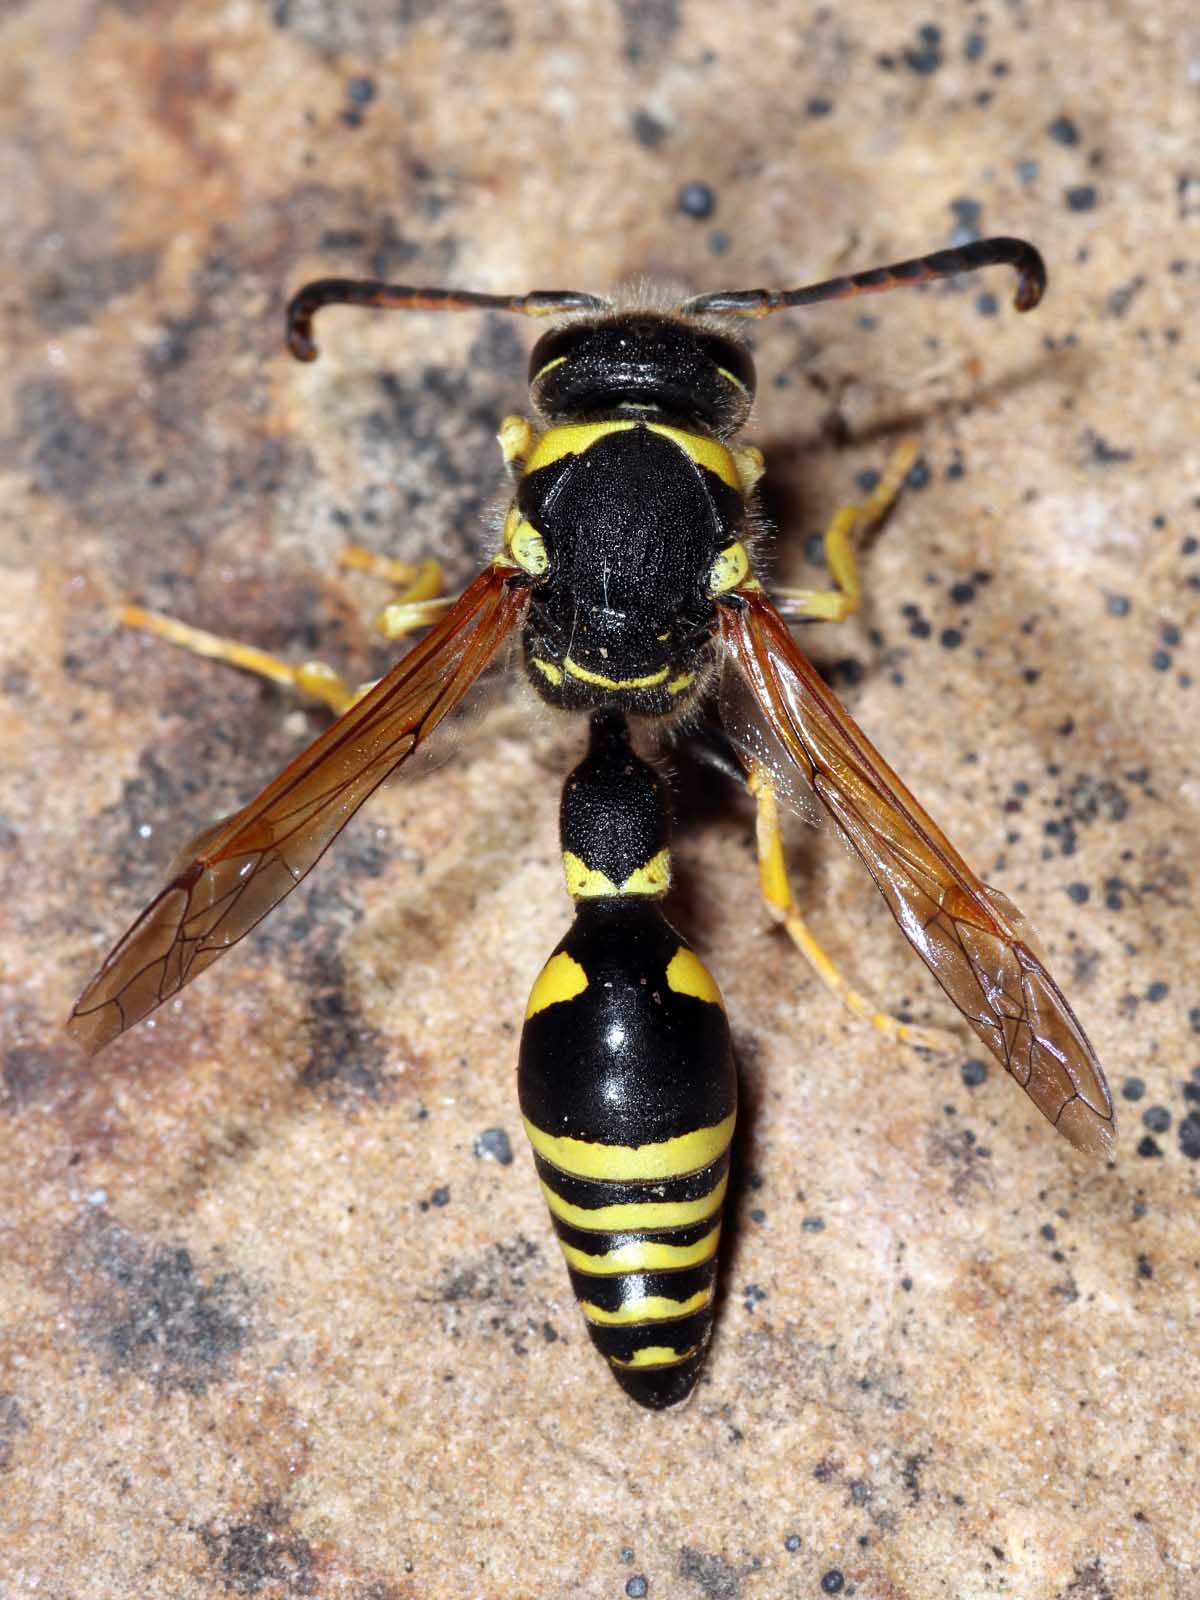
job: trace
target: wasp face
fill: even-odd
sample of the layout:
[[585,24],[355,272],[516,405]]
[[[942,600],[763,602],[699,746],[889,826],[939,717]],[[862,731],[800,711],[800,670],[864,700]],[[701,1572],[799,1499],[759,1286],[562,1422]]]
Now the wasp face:
[[539,340],[531,355],[529,378],[533,403],[551,421],[583,420],[624,410],[683,422],[728,437],[744,425],[754,396],[755,374],[752,359],[743,346],[700,325],[660,313],[622,313],[596,321],[575,322],[549,332]]

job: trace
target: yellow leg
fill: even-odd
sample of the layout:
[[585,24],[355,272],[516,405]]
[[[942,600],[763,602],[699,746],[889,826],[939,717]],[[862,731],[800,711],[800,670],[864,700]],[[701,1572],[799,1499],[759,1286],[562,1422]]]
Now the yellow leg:
[[779,827],[776,795],[764,768],[754,766],[747,781],[757,804],[756,833],[761,893],[772,916],[780,923],[820,979],[852,1013],[866,1020],[886,1036],[911,1046],[942,1052],[961,1048],[951,1035],[904,1022],[877,1009],[848,983],[812,934],[798,912],[787,875]]
[[[124,606],[117,612],[120,624],[141,629],[207,658],[223,661],[300,693],[330,707],[338,715],[350,708],[372,686],[369,682],[355,688],[325,662],[309,661],[295,666],[267,652],[211,633],[138,606]],[[339,555],[339,564],[374,575],[403,587],[399,598],[381,612],[375,623],[389,640],[431,624],[451,600],[437,596],[442,581],[438,562],[427,559],[418,569],[354,546],[347,546]]]
[[428,559],[415,568],[408,564],[379,555],[357,546],[347,546],[338,554],[339,565],[369,573],[393,584],[401,591],[397,599],[385,606],[373,620],[373,626],[390,641],[432,625],[454,598],[440,595],[442,584],[441,569],[436,560]]
[[164,615],[136,606],[122,606],[116,617],[122,625],[149,632],[174,644],[211,659],[221,660],[322,702],[339,714],[349,708],[364,690],[351,690],[342,677],[324,663],[313,661],[294,666],[260,649],[217,636]]
[[816,619],[840,622],[857,611],[862,602],[854,537],[878,524],[899,495],[907,475],[918,457],[916,440],[908,439],[893,452],[878,484],[863,502],[843,506],[836,511],[823,536],[825,559],[835,586],[830,590],[781,589],[772,592],[781,613],[790,620]]

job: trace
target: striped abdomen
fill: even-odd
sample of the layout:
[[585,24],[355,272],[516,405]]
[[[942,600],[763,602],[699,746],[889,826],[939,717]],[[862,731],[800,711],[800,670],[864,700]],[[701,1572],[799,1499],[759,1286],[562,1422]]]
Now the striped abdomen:
[[736,1084],[727,1023],[717,983],[654,903],[666,886],[665,822],[654,772],[631,753],[624,727],[594,720],[592,754],[567,780],[562,827],[568,880],[577,901],[577,918],[533,986],[520,1046],[519,1096],[541,1183],[591,1337],[628,1393],[645,1406],[664,1407],[686,1398],[698,1375],[711,1330],[718,1247],[736,1105]]

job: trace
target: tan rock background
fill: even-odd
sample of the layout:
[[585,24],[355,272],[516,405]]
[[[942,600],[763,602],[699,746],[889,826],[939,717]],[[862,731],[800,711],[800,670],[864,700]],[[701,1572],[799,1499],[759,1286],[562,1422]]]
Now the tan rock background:
[[[706,0],[605,3],[8,0],[0,24],[4,372],[0,395],[0,874],[0,1596],[8,1597],[591,1597],[1122,1600],[1200,1595],[1196,1470],[1200,996],[1196,947],[1200,294],[1200,27],[1188,3],[723,5]],[[326,313],[322,362],[302,370],[281,350],[281,307],[305,278],[338,272],[502,290],[670,277],[694,290],[798,283],[997,231],[1035,239],[1052,269],[1045,306],[1016,318],[1008,273],[775,319],[754,330],[779,575],[815,584],[811,536],[907,429],[919,433],[926,471],[864,558],[869,601],[861,620],[804,638],[872,735],[975,863],[1028,911],[1107,1065],[1122,1119],[1116,1168],[1078,1159],[974,1047],[926,1063],[851,1020],[769,930],[755,897],[748,812],[682,762],[678,915],[721,977],[734,1022],[746,1099],[719,1328],[703,1385],[679,1414],[642,1415],[618,1393],[583,1334],[519,1131],[513,1059],[528,984],[569,920],[555,850],[557,794],[581,733],[515,700],[427,777],[384,791],[277,917],[160,1018],[86,1063],[60,1030],[71,999],[189,832],[251,796],[323,723],[259,682],[113,627],[114,606],[130,597],[300,659],[319,650],[360,678],[387,663],[364,624],[382,589],[335,566],[348,538],[403,557],[436,552],[458,583],[480,563],[496,481],[495,420],[520,404],[530,328],[517,320]],[[843,850],[806,834],[794,857],[811,920],[853,977],[884,1005],[951,1021]],[[710,185],[711,215],[689,215],[679,191]]]

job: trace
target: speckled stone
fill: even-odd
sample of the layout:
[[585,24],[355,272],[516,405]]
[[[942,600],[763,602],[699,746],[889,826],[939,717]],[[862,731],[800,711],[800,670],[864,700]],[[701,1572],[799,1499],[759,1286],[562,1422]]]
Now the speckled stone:
[[[0,430],[0,1596],[86,1600],[314,1595],[324,1599],[979,1600],[1193,1600],[1200,1590],[1196,1494],[1200,985],[1197,930],[1200,202],[1194,6],[741,6],[698,0],[575,4],[12,0],[0,20],[0,273],[5,355]],[[363,679],[387,664],[366,623],[386,591],[335,561],[349,539],[406,559],[435,552],[457,585],[486,558],[499,479],[496,419],[521,405],[530,326],[501,318],[323,314],[321,362],[301,369],[281,349],[281,307],[307,277],[345,273],[504,291],[668,278],[693,290],[800,283],[997,232],[1030,237],[1047,256],[1052,291],[1034,315],[1013,315],[1006,272],[770,320],[753,329],[777,577],[813,586],[812,534],[910,432],[925,466],[864,559],[864,614],[803,638],[870,734],[987,880],[1021,903],[1108,1066],[1122,1120],[1115,1168],[1078,1158],[961,1030],[960,1050],[924,1061],[847,1016],[771,930],[756,898],[749,813],[678,754],[677,916],[725,988],[744,1086],[718,1334],[698,1392],[678,1413],[644,1415],[619,1393],[583,1332],[523,1140],[515,1100],[515,1044],[529,984],[570,919],[556,855],[556,800],[582,731],[517,697],[478,719],[438,769],[383,791],[264,929],[157,1019],[86,1062],[61,1031],[71,999],[188,834],[245,801],[324,724],[272,688],[113,626],[127,598]],[[884,1006],[954,1025],[852,859],[830,836],[804,835],[793,852],[806,914],[857,984]]]

